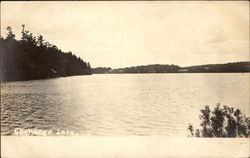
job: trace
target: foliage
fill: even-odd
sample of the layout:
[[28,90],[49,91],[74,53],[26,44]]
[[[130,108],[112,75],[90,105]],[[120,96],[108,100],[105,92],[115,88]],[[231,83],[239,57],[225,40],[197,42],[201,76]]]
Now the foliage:
[[164,65],[156,64],[154,65],[137,66],[133,67],[128,67],[120,69],[114,69],[109,72],[112,73],[174,73],[179,72],[177,71],[181,68],[179,66],[175,65],[166,65],[168,64]]
[[137,66],[114,69],[102,67],[100,67],[92,69],[93,74],[94,73],[212,73],[231,72],[250,72],[250,62],[237,62],[233,63],[219,64],[201,65],[197,66],[181,67],[177,65],[166,65],[168,64],[163,65],[159,64],[149,65]]
[[48,78],[65,76],[80,75],[91,74],[91,68],[89,63],[84,62],[81,58],[77,57],[71,52],[64,52],[48,42],[45,41],[42,35],[36,37],[31,33],[25,29],[25,25],[22,25],[23,28],[21,34],[22,36],[20,40],[16,40],[11,28],[12,27],[7,26],[7,35],[6,39],[0,37],[1,61],[1,81],[13,81],[20,80],[41,79]]
[[109,67],[96,67],[98,68],[93,68],[92,71],[93,74],[102,74],[107,73],[112,69]]
[[247,62],[237,62],[233,63],[219,64],[201,65],[197,66],[184,67],[181,69],[188,70],[185,72],[196,73],[207,73],[228,72],[250,72],[250,63],[249,61]]
[[222,105],[218,104],[217,105],[212,112],[209,107],[210,106],[205,106],[205,108],[201,110],[200,118],[201,120],[201,129],[196,129],[194,135],[194,129],[191,123],[188,127],[189,132],[190,130],[191,136],[202,137],[249,137],[250,135],[250,118],[241,113],[241,111],[232,107],[225,106],[221,107],[221,106]]

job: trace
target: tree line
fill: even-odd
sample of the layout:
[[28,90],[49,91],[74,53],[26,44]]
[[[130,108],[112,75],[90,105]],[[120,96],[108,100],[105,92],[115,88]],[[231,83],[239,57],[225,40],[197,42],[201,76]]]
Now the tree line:
[[171,64],[173,65],[164,64],[166,65],[157,64],[153,64],[155,65],[148,65],[138,66],[128,67],[116,69],[112,69],[109,67],[99,67],[92,69],[92,72],[95,73],[177,73],[180,68],[179,66],[175,65]]
[[95,74],[103,74],[107,73],[112,70],[111,67],[99,67],[95,68],[92,68],[92,73]]
[[25,29],[25,25],[22,25],[21,38],[20,40],[15,39],[15,35],[12,30],[13,29],[9,26],[6,28],[7,32],[6,38],[0,37],[1,61],[1,82],[9,81],[28,80],[37,79],[41,79],[66,76],[81,75],[87,75],[91,74],[91,67],[89,63],[84,61],[79,57],[75,56],[72,52],[65,52],[58,48],[54,45],[45,40],[42,34],[36,37],[32,33]]
[[217,64],[201,65],[195,66],[181,67],[177,65],[169,65],[167,64],[163,65],[159,64],[149,65],[137,66],[114,69],[113,69],[109,67],[100,67],[94,68],[93,67],[92,72],[96,74],[105,73],[237,73],[242,72],[240,73],[250,72],[250,61],[245,61],[247,62],[238,62],[221,64]]
[[250,72],[250,62],[248,61],[244,62],[238,62],[222,64],[217,64],[201,65],[195,66],[183,67],[182,70],[186,70],[187,72],[194,73],[204,73],[208,72],[211,73],[228,72]]

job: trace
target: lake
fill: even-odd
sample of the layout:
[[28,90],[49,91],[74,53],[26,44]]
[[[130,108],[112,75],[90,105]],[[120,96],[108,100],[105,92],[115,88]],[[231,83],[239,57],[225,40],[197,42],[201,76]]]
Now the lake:
[[196,128],[200,123],[199,117],[200,109],[207,105],[214,107],[217,103],[232,106],[238,108],[244,113],[249,116],[249,73],[209,73],[205,74],[199,73],[180,73],[178,74],[97,74],[86,76],[78,76],[50,79],[1,83],[1,135],[13,135],[14,128],[50,130],[49,129],[71,130],[83,136],[143,136],[152,136],[187,137],[188,133],[187,127],[189,123],[194,124]]

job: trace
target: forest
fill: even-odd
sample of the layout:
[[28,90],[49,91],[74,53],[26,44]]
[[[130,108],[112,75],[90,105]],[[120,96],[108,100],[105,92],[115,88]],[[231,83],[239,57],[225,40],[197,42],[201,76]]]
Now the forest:
[[157,64],[153,64],[155,65],[145,65],[141,66],[127,67],[119,69],[114,69],[109,71],[109,73],[174,73],[179,72],[177,71],[181,68],[179,66],[175,65],[170,65],[164,64],[166,65]]
[[2,37],[0,38],[1,62],[1,82],[12,81],[28,80],[37,79],[42,79],[58,77],[63,77],[77,75],[87,75],[91,74],[91,68],[90,64],[79,57],[75,56],[72,52],[65,52],[58,48],[57,46],[45,41],[42,35],[37,36],[37,37],[27,30],[25,30],[25,25],[22,25],[21,38],[20,40],[15,39],[15,35],[9,25],[6,29],[7,31],[7,35],[5,39]]
[[21,36],[20,40],[15,39],[15,35],[12,30],[13,29],[9,26],[6,28],[7,32],[6,38],[0,37],[0,50],[1,64],[0,62],[1,69],[0,74],[1,78],[1,82],[12,81],[16,81],[38,79],[45,79],[50,78],[71,76],[78,75],[102,74],[113,73],[205,73],[246,72],[250,72],[250,61],[242,62],[231,63],[221,64],[214,64],[193,66],[183,67],[176,65],[161,64],[147,65],[128,67],[116,69],[113,69],[109,67],[103,67],[91,68],[90,64],[79,57],[73,54],[71,51],[67,52],[63,51],[56,46],[46,41],[42,35],[36,37],[32,33],[25,29],[25,25],[22,25]]
[[94,73],[99,73],[97,74],[103,73],[107,74],[108,73],[239,73],[250,72],[250,61],[245,61],[247,62],[240,62],[221,64],[217,64],[199,65],[195,66],[181,67],[177,65],[166,65],[168,64],[163,65],[159,64],[149,65],[137,66],[114,69],[104,67],[100,67],[92,69],[93,74]]
[[208,72],[210,73],[229,72],[233,73],[234,72],[250,72],[250,62],[235,62],[235,63],[217,64],[202,65],[194,66],[184,67],[180,70],[185,71],[192,73],[204,73]]
[[96,67],[98,68],[93,68],[92,71],[93,74],[102,74],[107,73],[112,70],[111,67]]

